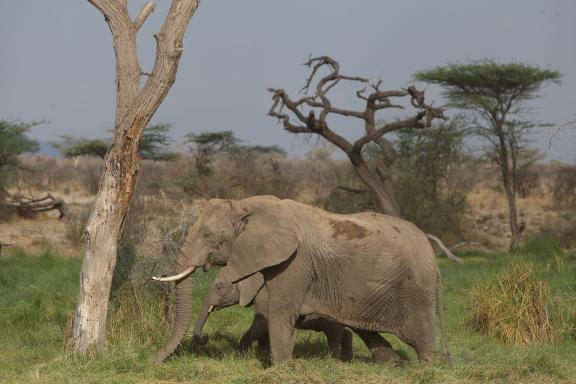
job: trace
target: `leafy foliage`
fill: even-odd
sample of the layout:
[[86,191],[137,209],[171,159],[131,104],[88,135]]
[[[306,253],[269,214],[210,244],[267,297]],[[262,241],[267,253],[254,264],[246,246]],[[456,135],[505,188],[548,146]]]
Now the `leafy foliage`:
[[543,69],[536,66],[520,63],[500,63],[492,59],[485,58],[462,64],[451,64],[444,66],[440,66],[430,70],[417,72],[414,76],[417,80],[439,85],[444,88],[444,95],[457,108],[481,111],[489,111],[504,107],[509,103],[512,110],[518,112],[522,102],[535,98],[539,89],[548,82],[560,84],[561,75],[558,71]]
[[31,123],[11,122],[4,120],[0,120],[0,191],[5,188],[9,174],[21,166],[17,156],[27,152],[34,152],[38,150],[38,146],[37,142],[29,138],[27,135],[31,128],[40,123],[35,122]]
[[461,128],[461,120],[455,120],[450,123],[427,129],[410,129],[399,132],[396,147],[398,157],[394,166],[396,181],[397,198],[402,208],[403,216],[417,224],[421,228],[428,232],[447,236],[456,234],[459,227],[459,222],[466,207],[466,190],[452,175],[465,160],[464,149],[464,139],[467,132]]
[[273,154],[278,155],[283,157],[287,156],[287,152],[282,148],[277,145],[268,146],[258,145],[249,146],[243,145],[235,145],[230,148],[231,152],[235,151],[239,151],[256,154]]
[[81,138],[77,139],[72,136],[66,135],[67,136],[61,136],[63,143],[51,143],[54,147],[61,151],[62,155],[69,158],[80,156],[92,156],[102,158],[104,158],[111,144],[106,139],[93,139]]
[[554,202],[557,207],[571,209],[576,209],[576,166],[566,165],[561,165],[555,172],[553,179],[552,188]]
[[150,125],[145,128],[139,142],[139,153],[142,158],[155,161],[161,161],[159,160],[169,161],[173,160],[177,157],[176,153],[169,151],[170,144],[173,140],[167,135],[172,127],[171,123],[158,123],[156,124]]

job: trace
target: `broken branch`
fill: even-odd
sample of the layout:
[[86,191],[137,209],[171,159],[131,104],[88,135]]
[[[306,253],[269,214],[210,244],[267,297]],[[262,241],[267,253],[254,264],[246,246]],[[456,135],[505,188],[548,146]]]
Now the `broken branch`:
[[156,5],[154,1],[150,0],[144,5],[135,19],[133,23],[134,28],[137,33],[141,27],[144,23],[148,17],[154,10]]

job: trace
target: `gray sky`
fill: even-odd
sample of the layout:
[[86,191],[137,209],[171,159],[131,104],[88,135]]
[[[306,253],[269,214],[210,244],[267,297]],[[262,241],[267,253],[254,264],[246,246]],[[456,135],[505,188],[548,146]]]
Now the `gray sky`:
[[[294,154],[303,154],[302,141],[284,132],[273,119],[265,116],[271,102],[266,87],[282,87],[294,93],[302,86],[308,72],[301,64],[310,55],[328,54],[340,62],[343,73],[383,79],[386,89],[406,87],[415,71],[449,63],[487,56],[502,60],[514,60],[560,70],[564,75],[562,86],[548,86],[532,104],[536,120],[558,123],[576,119],[576,1],[572,0],[418,0],[391,1],[377,0],[260,0],[246,1],[203,0],[187,31],[184,52],[175,84],[152,120],[174,123],[173,135],[177,140],[189,132],[232,130],[248,144],[281,145]],[[0,0],[0,118],[27,121],[45,119],[51,123],[35,128],[33,136],[42,140],[52,140],[60,134],[102,138],[113,125],[114,109],[114,58],[109,30],[101,14],[86,1],[66,1]],[[157,0],[158,6],[139,34],[139,52],[143,69],[150,69],[154,59],[154,43],[152,33],[158,30],[169,4],[169,0]],[[552,150],[548,150],[549,134],[539,135],[536,144],[550,157],[576,163],[576,131],[562,130],[553,137]],[[356,120],[335,121],[339,130],[355,133],[361,129]],[[339,103],[356,103],[354,92],[336,94]],[[426,95],[438,105],[442,102],[435,88],[429,88]],[[135,14],[145,1],[129,0]]]

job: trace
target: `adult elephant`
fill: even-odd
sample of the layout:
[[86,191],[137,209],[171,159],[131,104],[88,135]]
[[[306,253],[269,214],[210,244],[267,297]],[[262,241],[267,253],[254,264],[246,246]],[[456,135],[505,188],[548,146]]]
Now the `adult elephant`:
[[446,354],[440,275],[433,250],[425,234],[409,222],[390,216],[374,213],[343,215],[332,213],[290,200],[281,200],[267,195],[237,201],[225,200],[211,200],[205,203],[189,232],[177,261],[176,269],[180,273],[167,278],[155,278],[164,281],[176,281],[176,318],[170,339],[157,355],[155,361],[159,363],[172,353],[188,330],[191,318],[192,294],[192,274],[197,267],[208,268],[211,262],[209,255],[223,264],[230,283],[239,283],[241,303],[250,303],[257,293],[250,282],[258,271],[263,275],[268,294],[268,322],[271,362],[275,365],[291,358],[294,345],[295,323],[300,315],[316,315],[347,326],[358,332],[371,335],[381,332],[392,333],[414,348],[420,360],[428,360],[433,352],[435,340],[435,308],[439,307],[441,338],[441,353]]

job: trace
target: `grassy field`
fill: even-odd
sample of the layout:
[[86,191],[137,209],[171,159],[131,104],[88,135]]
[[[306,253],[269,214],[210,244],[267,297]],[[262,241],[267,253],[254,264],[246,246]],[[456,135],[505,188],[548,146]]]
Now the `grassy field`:
[[[67,313],[74,309],[81,260],[51,255],[29,256],[19,253],[0,259],[0,383],[174,383],[178,382],[249,383],[386,383],[409,382],[415,383],[520,382],[525,383],[576,382],[576,341],[573,333],[562,343],[516,347],[503,344],[494,338],[480,335],[471,329],[470,288],[475,284],[492,279],[513,261],[530,261],[536,264],[539,277],[549,283],[555,295],[562,295],[573,325],[576,321],[574,299],[576,295],[576,260],[572,254],[558,257],[559,251],[547,241],[536,241],[515,255],[489,254],[466,254],[463,266],[440,260],[443,275],[450,351],[455,361],[450,364],[435,360],[425,364],[417,363],[412,349],[391,337],[395,347],[412,362],[400,368],[371,364],[368,350],[355,338],[355,359],[348,364],[326,358],[327,346],[320,334],[301,332],[293,361],[280,367],[266,368],[263,357],[255,350],[244,356],[236,352],[238,339],[248,326],[252,315],[250,310],[237,308],[226,309],[212,315],[206,330],[212,339],[207,346],[195,346],[189,339],[179,350],[177,354],[161,367],[154,366],[151,361],[157,348],[166,340],[168,326],[157,313],[161,311],[157,302],[142,297],[139,303],[149,303],[127,313],[124,307],[114,307],[109,318],[109,346],[106,352],[89,360],[63,352],[62,339]],[[206,292],[212,273],[200,278],[196,285],[196,291]]]

